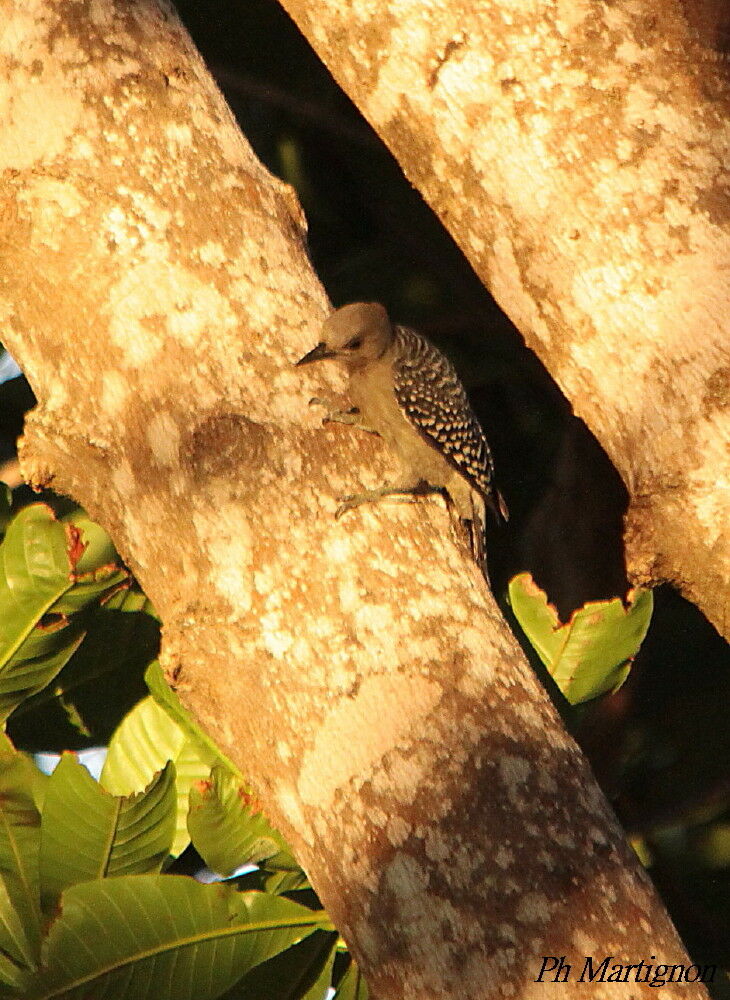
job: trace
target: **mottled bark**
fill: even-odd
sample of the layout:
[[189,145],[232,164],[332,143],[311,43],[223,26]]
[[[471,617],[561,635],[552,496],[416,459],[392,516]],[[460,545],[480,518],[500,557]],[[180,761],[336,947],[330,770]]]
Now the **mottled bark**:
[[641,2],[628,5],[582,0],[516,4],[511,0],[472,4],[399,0],[345,4],[335,0],[281,0],[323,60],[399,160],[403,170],[441,218],[495,298],[525,336],[620,471],[631,497],[626,523],[627,564],[635,583],[673,582],[726,636],[730,636],[730,188],[730,61],[721,49],[730,39],[728,7],[712,0]]
[[[172,11],[157,1],[0,0],[2,226],[0,296],[3,336],[32,383],[40,403],[28,423],[22,454],[26,474],[76,497],[108,530],[165,621],[163,660],[185,702],[254,783],[273,821],[285,832],[380,998],[532,996],[549,988],[532,984],[544,955],[566,955],[581,967],[584,955],[682,962],[682,946],[578,750],[561,726],[439,503],[381,505],[334,521],[336,496],[358,484],[379,484],[389,461],[374,438],[342,427],[322,429],[307,400],[341,388],[335,371],[295,371],[290,364],[314,343],[327,304],[304,251],[302,218],[292,193],[257,163]],[[592,987],[592,997],[636,997],[639,987],[613,984]],[[706,995],[700,986],[665,987],[663,995],[688,1000]],[[585,987],[573,981],[561,993],[584,995]]]

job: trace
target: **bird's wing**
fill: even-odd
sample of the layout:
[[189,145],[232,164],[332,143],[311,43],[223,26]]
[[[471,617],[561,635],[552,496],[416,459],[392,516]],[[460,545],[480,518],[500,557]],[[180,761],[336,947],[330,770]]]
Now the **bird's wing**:
[[397,401],[410,422],[484,498],[495,511],[505,516],[504,502],[494,488],[494,467],[489,446],[462,384],[451,362],[431,343],[415,331],[405,327],[397,327],[395,360],[393,366],[394,389]]

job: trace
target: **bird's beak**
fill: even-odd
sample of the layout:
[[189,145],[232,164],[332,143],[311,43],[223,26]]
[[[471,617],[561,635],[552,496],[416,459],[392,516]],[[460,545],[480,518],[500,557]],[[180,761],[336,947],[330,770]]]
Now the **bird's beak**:
[[320,342],[304,356],[294,364],[296,367],[326,359],[336,357],[336,352],[329,349],[324,342]]

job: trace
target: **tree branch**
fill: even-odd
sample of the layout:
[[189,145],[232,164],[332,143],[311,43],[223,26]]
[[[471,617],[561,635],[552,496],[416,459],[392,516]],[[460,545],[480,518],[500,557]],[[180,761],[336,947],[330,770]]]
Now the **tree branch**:
[[[254,783],[273,821],[287,836],[380,998],[525,995],[546,954],[648,956],[687,963],[681,944],[574,743],[566,734],[439,504],[384,506],[335,522],[336,494],[384,479],[388,460],[378,442],[343,428],[322,429],[307,400],[342,386],[334,372],[301,373],[290,364],[315,342],[327,302],[306,258],[302,217],[291,192],[258,164],[172,10],[156,0],[45,3],[43,19],[28,18],[22,1],[1,0],[0,18],[13,51],[3,56],[2,76],[13,97],[2,113],[5,206],[1,232],[5,258],[0,296],[6,339],[40,401],[28,422],[22,457],[26,476],[72,494],[107,528],[164,620],[163,663],[188,707]],[[703,987],[682,985],[683,1000],[706,996]],[[634,984],[616,984],[611,997],[635,996]],[[563,991],[583,996],[584,986],[570,982]]]
[[638,584],[673,582],[728,637],[730,633],[730,367],[727,318],[730,314],[730,204],[726,166],[730,157],[728,61],[709,45],[723,40],[728,11],[711,1],[692,5],[691,27],[675,2],[618,7],[595,2],[517,8],[511,3],[433,5],[391,0],[374,8],[329,4],[324,12],[318,0],[282,0],[284,6],[460,245],[472,265],[603,446],[623,478],[631,497],[625,532],[629,573]]

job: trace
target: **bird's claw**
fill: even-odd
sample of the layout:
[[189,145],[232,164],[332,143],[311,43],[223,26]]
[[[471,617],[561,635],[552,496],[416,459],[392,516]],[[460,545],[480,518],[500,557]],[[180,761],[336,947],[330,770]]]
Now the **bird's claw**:
[[339,520],[347,511],[353,509],[362,502],[357,495],[347,495],[340,498],[340,501],[334,515],[335,520]]
[[386,486],[379,489],[366,491],[360,494],[342,496],[335,513],[335,519],[339,520],[346,512],[364,504],[377,502],[386,498],[398,503],[418,503],[420,494],[408,487],[396,487]]
[[[361,427],[358,421],[359,415],[359,410],[355,407],[345,410],[337,409],[330,401],[317,397],[313,397],[310,401],[309,405],[319,405],[325,408],[326,412],[321,421],[322,425],[330,423],[340,423],[350,425],[357,427]],[[362,429],[370,429],[362,427]]]

